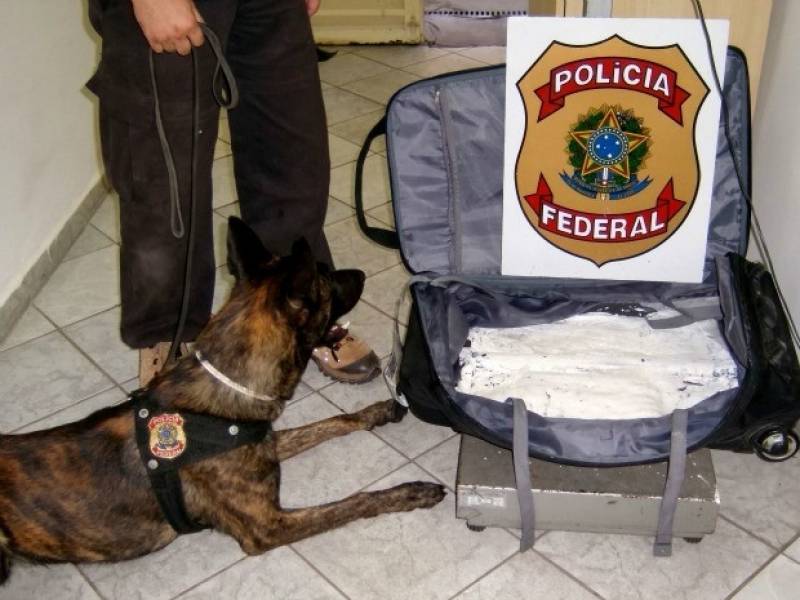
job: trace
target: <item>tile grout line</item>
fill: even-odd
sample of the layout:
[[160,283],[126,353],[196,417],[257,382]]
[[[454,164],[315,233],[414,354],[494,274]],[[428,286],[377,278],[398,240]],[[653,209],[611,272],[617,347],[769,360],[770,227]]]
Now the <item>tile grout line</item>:
[[[385,112],[385,110],[377,109],[370,111],[354,117],[351,117],[333,124],[329,124],[327,127],[329,133],[347,141],[355,145],[359,143],[344,137],[340,134],[336,132],[331,131],[331,127],[338,127],[352,122],[358,119],[362,119],[369,114],[374,113]],[[347,91],[346,89],[341,91]]]
[[[370,112],[376,112],[381,109],[385,112],[387,105],[386,103],[375,100],[357,92],[331,84],[329,84],[331,88],[348,93],[375,104],[379,105],[379,108],[369,110],[361,115],[357,115],[356,117],[352,117],[336,123],[328,123],[328,127],[333,126],[364,116]],[[323,91],[323,97],[324,95],[324,89]]]
[[[591,587],[580,579],[538,550],[537,551],[534,545],[533,552],[560,572],[576,583],[584,589],[601,600],[605,600],[605,597]],[[536,542],[546,535],[550,531],[545,531],[542,535],[536,538]]]
[[295,542],[287,545],[290,551],[292,551],[299,559],[305,563],[325,581],[331,585],[336,591],[340,593],[343,598],[350,600],[349,596],[304,555],[295,546]]
[[[393,322],[396,320],[398,320],[399,324],[404,327],[408,327],[407,323],[401,320],[395,318],[397,317],[386,312],[382,309],[376,306],[367,300],[361,298],[360,302],[363,302],[389,319]],[[391,355],[391,350],[386,356]]]
[[752,572],[735,588],[731,592],[725,596],[725,600],[730,600],[752,581],[780,556],[782,556],[781,552],[777,552],[772,555],[761,565]]
[[800,534],[796,534],[785,544],[779,549],[765,539],[746,528],[724,514],[720,513],[719,518],[753,538],[759,541],[774,552],[767,561],[746,577],[742,583],[726,596],[726,600],[730,600],[740,591],[745,587],[780,556],[784,556],[793,562],[800,564],[800,562],[784,553],[800,536]]
[[[104,392],[116,387],[121,388],[127,397],[129,395],[113,377],[112,377],[91,357],[60,328],[57,328],[58,333],[62,335],[64,339],[83,356],[105,377],[113,384],[103,391]],[[99,393],[84,397],[81,401],[83,401],[95,396],[103,392],[97,392]]]
[[[593,595],[603,600],[601,595],[586,584],[541,553],[539,553],[534,546],[533,550],[536,554],[570,579],[574,581]],[[471,587],[495,570],[510,560],[519,553],[515,552],[514,554],[503,561],[503,562],[460,590],[455,595],[450,597],[451,600]],[[418,463],[413,458],[412,463],[416,466],[442,483],[456,496],[458,491],[452,488],[440,478]],[[428,453],[450,441],[452,437],[438,444],[420,455],[421,456]],[[515,539],[520,539],[506,527],[494,528],[494,529],[503,530]],[[550,531],[545,531],[536,537],[536,542],[539,542]]]
[[[409,462],[414,464],[419,467],[439,481],[442,481],[426,469],[415,463],[415,458],[423,455],[446,442],[450,440],[453,436],[448,437],[447,439],[435,445],[412,457],[407,454],[387,440],[378,435],[374,429],[362,431],[373,434],[378,440],[386,445],[399,454]],[[344,414],[351,414],[331,398],[324,394],[321,389],[317,394],[319,395],[338,409]],[[333,386],[326,386],[326,389]],[[382,360],[387,357],[381,357]],[[379,480],[376,480],[371,483],[374,483]]]
[[418,463],[414,460],[412,460],[413,465],[415,466],[433,478],[440,483],[451,493],[455,496],[457,495],[457,489],[451,488],[449,484],[444,481],[438,476],[434,474],[423,466]]
[[62,330],[72,327],[76,325],[82,324],[89,320],[99,316],[107,313],[113,310],[121,307],[121,303],[117,303],[117,304],[93,314],[82,318],[76,321],[67,324],[62,326],[57,325],[54,321],[51,321],[56,328]]
[[778,552],[782,552],[781,548],[777,547],[772,543],[763,538],[759,535],[751,531],[731,518],[719,511],[718,518],[723,520],[753,538],[765,545],[771,550]]
[[[197,582],[182,590],[170,598],[170,600],[175,600],[213,579],[237,565],[255,556],[245,555],[207,577]],[[227,534],[223,533],[226,536],[235,539]],[[219,531],[212,528],[210,529],[213,531]]]
[[[14,429],[7,432],[9,434],[16,434],[21,433],[21,430],[35,425],[49,418],[54,417],[71,409],[98,396],[120,387],[116,384],[108,388],[86,397],[76,402],[36,419],[36,420],[26,423]],[[130,396],[123,388],[122,390],[126,397]]]
[[[365,56],[356,51],[348,52],[360,58],[371,61],[390,68],[391,69],[399,70],[403,67],[399,67],[383,62],[378,59]],[[429,58],[423,60],[410,63],[404,66],[410,66],[419,64],[457,53],[456,51],[450,50],[445,50],[442,48],[436,48],[443,51],[442,55],[433,59]],[[335,85],[328,82],[325,82],[329,85]],[[371,44],[367,44],[364,46],[372,46]],[[383,44],[377,44],[374,46],[380,46]],[[360,81],[369,77],[366,77],[359,80]],[[347,53],[343,54],[343,56]]]
[[86,582],[89,586],[97,595],[101,600],[106,600],[106,598],[100,591],[96,586],[92,580],[84,572],[81,568],[79,564],[74,565],[80,575]]
[[[390,71],[385,71],[381,73],[358,79],[338,84],[335,84],[325,81],[326,84],[333,88],[349,93],[378,104],[386,108],[388,102],[382,102],[364,95],[354,90],[343,87],[357,83],[393,71],[399,72],[403,74],[415,77],[418,81],[445,74],[462,70],[463,69],[457,69],[453,71],[447,71],[426,77],[417,74],[407,70],[407,68],[449,56],[455,55],[472,60],[478,63],[474,68],[491,65],[482,61],[465,56],[455,51],[449,51],[441,56],[434,58],[408,64],[403,67],[396,67],[371,59],[366,59],[390,67]],[[415,82],[410,82],[402,86],[398,89]],[[340,123],[335,123],[332,125],[337,125]]]
[[[16,349],[22,346],[35,341],[40,340],[45,337],[54,333],[57,331],[57,327],[43,334],[34,337],[24,341],[18,343],[8,347],[0,351],[0,356],[4,353],[11,350]],[[42,314],[40,309],[32,304],[30,306],[34,308],[38,312]],[[52,324],[52,321],[51,321],[45,317],[48,323]]]
[[[369,482],[358,489],[351,495],[359,493],[366,491],[366,489],[380,481],[394,474],[414,462],[407,459],[403,463],[396,467],[388,471],[377,478]],[[405,457],[401,453],[401,456]]]
[[[64,329],[79,324],[106,313],[122,305],[118,304],[112,307],[99,312],[69,324],[64,327],[60,327],[48,316],[42,310],[37,307],[35,308],[56,328],[53,332],[57,331],[81,354],[106,377],[114,384],[110,387],[95,394],[86,397],[71,405],[35,421],[33,423],[37,422],[62,411],[75,406],[100,394],[108,391],[116,387],[123,393],[126,398],[130,397],[130,393],[122,385],[132,380],[130,379],[119,382],[102,368],[95,360],[74,341]],[[133,378],[131,379],[137,379],[138,375]],[[32,423],[22,426],[26,427]]]
[[[457,55],[457,56],[470,59],[483,64],[491,64],[463,54],[457,50],[447,49],[441,47],[430,45],[426,45],[427,47],[442,51],[442,54],[433,58],[428,58],[418,61],[414,61],[405,65],[401,66],[390,65],[375,58],[364,56],[357,52],[351,52],[355,55],[370,61],[378,63],[391,69],[403,71],[407,68],[440,59],[449,56]],[[356,81],[362,81],[368,78],[376,75],[371,76],[352,81],[346,83],[353,83]],[[329,85],[334,85],[329,82],[325,82]],[[345,83],[340,85],[346,85]]]
[[781,556],[783,556],[792,562],[797,565],[800,565],[800,560],[796,559],[790,555],[789,555],[784,552],[785,553],[781,553]]
[[800,532],[796,532],[794,536],[787,542],[783,545],[780,551],[782,552],[786,552],[800,537]]
[[78,351],[78,353],[88,360],[92,366],[111,382],[110,386],[82,398],[66,407],[59,409],[32,421],[24,424],[8,432],[13,433],[62,412],[96,396],[109,391],[115,387],[121,389],[123,393],[127,396],[128,394],[123,388],[84,351],[51,319],[42,311],[36,307],[43,316],[55,329],[37,339],[56,333],[58,333],[68,344]]
[[463,587],[458,590],[452,595],[448,596],[448,600],[453,600],[473,586],[477,584],[485,578],[515,558],[520,553],[515,550],[512,554],[505,558],[475,579]]
[[447,438],[437,443],[418,455],[411,460],[415,460],[441,447],[452,440],[455,437],[462,435],[456,432],[451,430],[451,435]]
[[[104,250],[114,245],[118,246],[120,245],[112,240],[106,235],[93,226],[92,227],[95,231],[104,237],[108,243],[105,245],[98,248],[95,248],[85,253],[74,256],[65,256],[61,261],[58,266],[82,258],[100,250]],[[87,227],[92,225],[87,223]],[[82,235],[83,231],[79,234]],[[72,246],[70,248],[71,251]]]
[[[406,454],[396,447],[376,434],[374,430],[359,430],[372,435],[380,442],[384,444],[397,453],[406,461],[400,467],[413,463],[413,459],[408,457]],[[341,415],[353,414],[348,412],[327,396],[320,391],[315,393],[339,410]],[[367,484],[358,491],[360,491],[392,473],[397,469],[395,469],[381,476]],[[309,397],[314,394],[310,394],[308,395],[289,404],[293,405]],[[355,431],[351,433],[356,433]]]

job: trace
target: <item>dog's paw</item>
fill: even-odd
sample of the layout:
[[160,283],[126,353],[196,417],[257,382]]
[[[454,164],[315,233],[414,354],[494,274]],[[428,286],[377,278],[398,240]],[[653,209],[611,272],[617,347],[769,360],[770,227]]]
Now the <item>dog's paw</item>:
[[405,407],[393,400],[386,400],[386,401],[375,403],[361,410],[358,414],[364,421],[368,429],[390,423],[396,423],[402,420],[408,411]]
[[408,408],[402,405],[398,401],[391,400],[390,416],[388,422],[395,423],[401,422],[408,412]]
[[430,482],[416,481],[403,484],[397,488],[402,490],[406,506],[405,510],[412,510],[418,508],[429,508],[434,506],[443,500],[446,495],[446,491],[443,485]]

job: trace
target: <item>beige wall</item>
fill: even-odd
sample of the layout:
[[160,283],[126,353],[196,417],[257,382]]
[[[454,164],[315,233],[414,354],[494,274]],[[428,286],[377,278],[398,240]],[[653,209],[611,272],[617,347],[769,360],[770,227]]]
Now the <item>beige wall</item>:
[[96,142],[95,109],[92,98],[81,88],[92,73],[98,47],[88,31],[84,2],[43,0],[1,0],[0,9],[0,129],[3,137],[0,154],[0,306],[6,300],[38,257],[45,251],[65,222],[100,176]]
[[[753,159],[754,186],[753,200],[771,251],[776,271],[794,318],[800,322],[800,267],[797,262],[800,251],[800,148],[800,120],[797,109],[800,98],[800,3],[796,0],[775,0],[763,68],[758,103],[754,118]],[[755,251],[751,243],[751,255]]]
[[419,43],[422,39],[422,0],[323,0],[320,5],[320,11],[311,19],[316,41],[322,44],[375,43]]

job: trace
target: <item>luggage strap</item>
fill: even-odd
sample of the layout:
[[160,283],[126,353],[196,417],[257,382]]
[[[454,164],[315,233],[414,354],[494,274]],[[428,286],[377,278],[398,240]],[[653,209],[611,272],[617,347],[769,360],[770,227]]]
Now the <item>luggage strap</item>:
[[679,409],[673,412],[670,452],[668,471],[665,487],[659,512],[659,517],[654,547],[654,556],[659,557],[672,556],[672,544],[674,520],[681,489],[685,476],[687,452],[688,409]]
[[[679,409],[673,412],[669,462],[667,477],[660,507],[654,550],[654,556],[670,556],[672,552],[672,542],[675,514],[686,469],[687,449],[688,409]],[[535,536],[535,506],[530,473],[528,412],[523,400],[518,398],[510,398],[513,408],[513,460],[522,533],[519,550],[523,552],[533,547]],[[399,316],[402,303],[414,283],[424,282],[445,287],[449,283],[471,283],[465,279],[457,276],[432,277],[425,275],[414,275],[409,279],[396,303],[394,319],[393,350],[383,374],[393,398],[405,407],[409,403],[397,390],[397,375],[402,357],[402,345],[400,339]],[[699,320],[720,318],[719,298],[712,298],[698,303],[694,306],[670,306],[682,313],[677,317],[664,318],[670,325],[658,321],[654,328],[663,328],[684,326],[676,323],[680,319],[686,324]],[[484,290],[492,295],[492,290]]]
[[695,322],[712,319],[717,320],[722,320],[723,316],[719,297],[715,296],[705,297],[677,299],[671,302],[664,302],[667,306],[680,314],[675,316],[663,318],[648,318],[647,321],[652,329],[668,329],[684,327]]
[[520,512],[521,531],[520,552],[524,552],[534,546],[535,534],[535,512],[529,458],[529,439],[528,412],[524,401],[518,397],[509,399],[513,404],[513,438],[512,451],[518,503]]
[[357,221],[362,231],[369,239],[386,248],[395,249],[400,249],[399,237],[397,232],[387,229],[368,226],[363,201],[363,175],[365,162],[372,144],[377,137],[386,134],[387,116],[383,116],[369,132],[360,150],[355,167],[355,185],[354,196]]

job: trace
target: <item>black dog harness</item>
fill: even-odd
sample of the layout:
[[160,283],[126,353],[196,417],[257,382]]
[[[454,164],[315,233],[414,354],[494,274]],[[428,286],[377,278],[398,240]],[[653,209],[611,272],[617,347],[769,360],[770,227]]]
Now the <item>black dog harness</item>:
[[180,468],[207,458],[247,445],[261,442],[271,434],[271,423],[267,421],[239,421],[202,414],[166,410],[150,397],[145,390],[137,390],[131,394],[133,406],[137,445],[159,505],[164,516],[177,533],[190,533],[206,528],[187,514],[179,473]]

